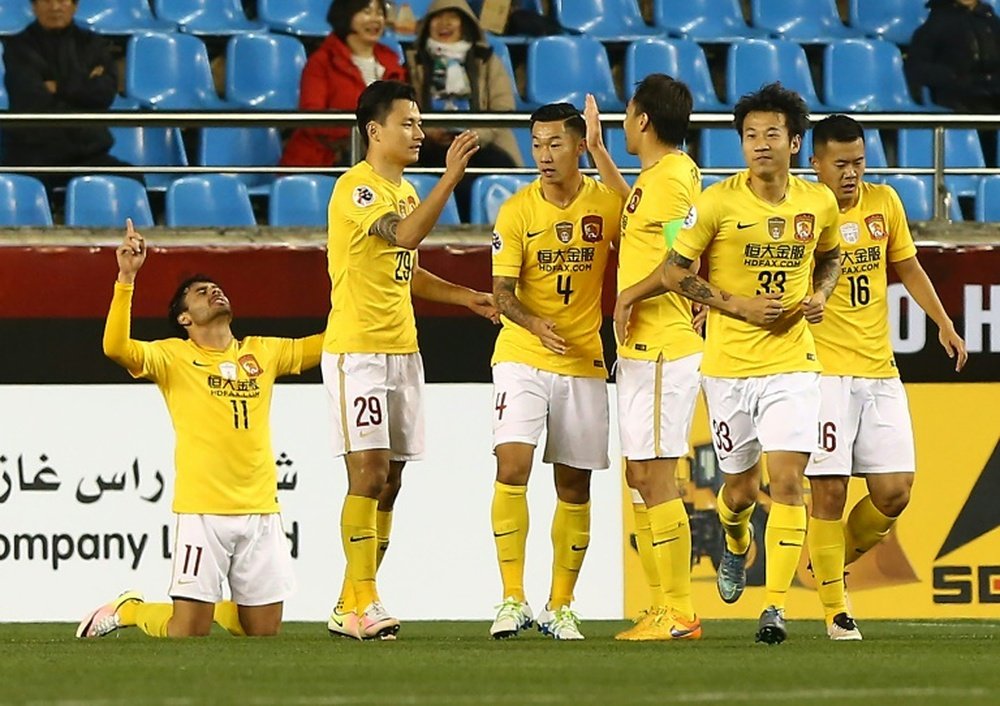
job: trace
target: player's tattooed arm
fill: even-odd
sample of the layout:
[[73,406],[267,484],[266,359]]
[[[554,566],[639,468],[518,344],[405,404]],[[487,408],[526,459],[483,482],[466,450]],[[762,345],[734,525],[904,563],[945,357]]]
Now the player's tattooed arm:
[[537,336],[546,348],[560,355],[565,354],[568,348],[566,341],[556,333],[555,322],[543,319],[528,310],[518,298],[515,291],[518,279],[510,277],[498,277],[493,277],[493,298],[496,309],[505,317],[512,322],[524,328]]
[[369,234],[382,238],[392,245],[397,245],[397,234],[399,225],[402,219],[396,212],[387,212],[373,223],[369,230]]
[[815,253],[815,267],[813,275],[813,285],[814,291],[822,292],[828,300],[831,297],[842,270],[840,246],[836,246],[828,251]]

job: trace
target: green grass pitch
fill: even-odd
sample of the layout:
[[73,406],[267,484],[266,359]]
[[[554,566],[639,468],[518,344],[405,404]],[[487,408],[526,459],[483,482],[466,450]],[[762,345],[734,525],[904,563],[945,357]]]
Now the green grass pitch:
[[789,622],[790,640],[779,646],[753,645],[753,621],[705,621],[706,638],[700,642],[627,644],[610,639],[623,622],[584,622],[585,642],[558,643],[531,631],[509,641],[491,641],[484,622],[405,622],[397,642],[360,642],[328,637],[323,624],[289,623],[279,638],[239,639],[220,633],[207,638],[175,641],[149,639],[133,628],[102,639],[77,640],[68,624],[0,624],[0,704],[91,706],[223,704],[311,706],[338,705],[459,706],[481,704],[512,706],[655,704],[887,704],[891,706],[1000,704],[1000,621],[862,622],[863,643],[831,643],[818,622]]

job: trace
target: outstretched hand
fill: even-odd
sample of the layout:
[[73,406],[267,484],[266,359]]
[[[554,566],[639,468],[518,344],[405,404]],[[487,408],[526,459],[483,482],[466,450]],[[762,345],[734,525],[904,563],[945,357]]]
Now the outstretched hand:
[[500,324],[500,315],[495,306],[492,293],[477,292],[472,293],[466,305],[472,312],[489,320],[495,324]]
[[126,231],[122,244],[116,249],[116,257],[119,268],[118,282],[129,284],[133,282],[137,273],[144,263],[147,253],[147,249],[142,235],[135,230],[131,219],[126,219]]
[[479,151],[479,136],[474,130],[465,130],[454,139],[448,149],[445,159],[446,174],[451,174],[454,178],[459,179],[463,176],[471,158]]
[[585,98],[585,105],[583,114],[586,125],[586,144],[588,151],[592,151],[602,148],[604,144],[601,125],[600,115],[596,99],[594,95],[588,93]]

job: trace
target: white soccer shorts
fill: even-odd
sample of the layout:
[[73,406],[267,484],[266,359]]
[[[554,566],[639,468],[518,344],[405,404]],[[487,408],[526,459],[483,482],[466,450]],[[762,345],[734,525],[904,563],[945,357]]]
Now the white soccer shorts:
[[332,430],[333,455],[338,456],[353,452],[388,448],[392,461],[410,461],[419,459],[423,453],[425,431],[423,399],[424,371],[420,354],[380,354],[358,353],[331,354],[324,351],[321,362],[322,374],[329,401]]
[[915,455],[912,425],[904,386],[899,378],[865,378],[846,376],[823,376],[820,383],[822,395],[819,428],[819,448],[811,459],[806,471],[806,476],[845,476],[900,472],[911,473],[915,471]]
[[494,447],[507,443],[525,443],[536,447],[543,431],[547,430],[543,461],[588,470],[607,469],[610,464],[608,455],[609,435],[609,415],[607,385],[605,379],[562,375],[545,371],[520,363],[504,362],[493,365],[494,401],[493,427]]
[[816,435],[820,404],[819,374],[812,372],[797,372],[745,378],[704,377],[703,382],[711,423],[714,444],[721,471],[732,474],[740,473],[750,468],[759,460],[761,452],[784,451],[811,453],[816,450]]
[[626,459],[645,460],[659,458],[679,458],[687,454],[689,447],[688,443],[694,410],[700,388],[701,378],[699,370],[702,354],[697,353],[672,361],[656,361],[619,358],[616,365],[619,427],[622,451]]
[[223,584],[228,581],[233,601],[242,606],[261,606],[285,601],[294,591],[295,583],[289,544],[283,529],[280,513],[266,514],[234,515],[178,514],[172,561],[172,574],[169,592],[170,597],[215,603],[223,600]]

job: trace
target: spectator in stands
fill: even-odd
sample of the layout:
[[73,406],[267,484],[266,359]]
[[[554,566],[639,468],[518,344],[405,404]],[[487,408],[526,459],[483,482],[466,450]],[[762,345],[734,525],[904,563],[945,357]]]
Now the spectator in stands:
[[[334,30],[309,58],[301,76],[299,109],[305,111],[354,111],[362,91],[376,80],[406,80],[406,73],[393,50],[379,43],[386,26],[387,6],[383,0],[333,0],[327,18]],[[310,127],[297,129],[287,143],[280,163],[284,166],[322,166],[345,165],[349,163],[350,127]]]
[[[508,112],[515,110],[514,91],[512,81],[501,61],[494,53],[466,0],[433,0],[418,28],[416,42],[406,56],[410,77],[424,112]],[[522,165],[522,159],[513,134],[510,129],[478,128],[480,148],[470,161],[472,167],[510,167]],[[424,125],[426,137],[422,145],[418,165],[428,167],[443,167],[449,146],[460,130],[433,126]],[[476,176],[468,174],[454,192],[462,221],[468,222],[471,186]]]
[[[72,23],[77,7],[77,0],[31,0],[31,6],[36,19],[21,32],[4,39],[5,80],[11,112],[37,113],[54,112],[100,112],[108,109],[116,96],[118,81],[109,43],[99,36]],[[106,126],[86,124],[80,126],[4,128],[1,163],[10,166],[131,166],[109,155],[115,140]],[[42,177],[48,188],[64,185],[73,174],[47,174]]]
[[934,102],[960,112],[989,113],[1000,111],[1000,21],[990,5],[979,0],[928,0],[927,5],[930,9],[929,17],[914,33],[910,47],[908,66],[911,79],[921,86],[929,86]]

